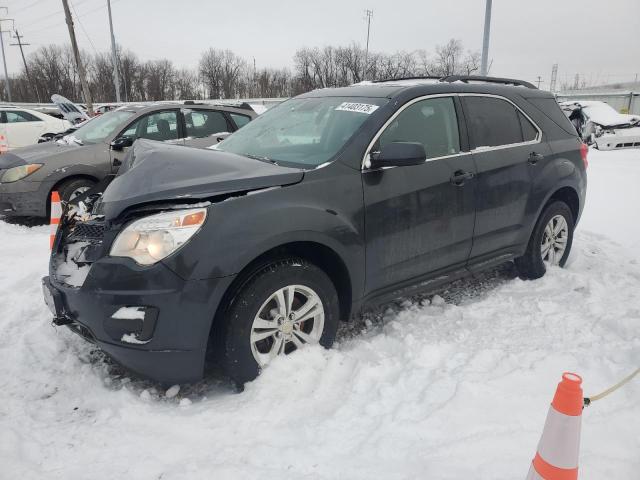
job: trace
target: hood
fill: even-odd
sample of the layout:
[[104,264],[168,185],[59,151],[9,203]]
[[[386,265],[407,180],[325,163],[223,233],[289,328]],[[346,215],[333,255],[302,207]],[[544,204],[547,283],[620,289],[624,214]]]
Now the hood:
[[128,155],[118,175],[110,184],[102,196],[100,209],[107,219],[115,218],[128,208],[153,202],[183,200],[203,200],[220,195],[249,190],[288,185],[300,182],[305,175],[301,169],[288,168],[230,153],[212,150],[173,145],[147,140],[137,140]]
[[12,150],[4,154],[0,155],[0,169],[9,168],[25,164],[38,163],[45,163],[54,156],[61,155],[68,155],[70,150],[75,150],[83,146],[75,144],[59,144],[55,142],[46,142]]

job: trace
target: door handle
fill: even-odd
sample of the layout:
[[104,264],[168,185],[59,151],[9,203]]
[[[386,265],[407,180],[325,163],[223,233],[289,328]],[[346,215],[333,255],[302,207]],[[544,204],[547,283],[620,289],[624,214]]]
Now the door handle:
[[528,163],[532,165],[535,165],[544,158],[544,155],[540,154],[536,152],[531,152],[528,159]]
[[458,186],[462,186],[465,182],[466,181],[471,179],[474,178],[474,173],[470,172],[466,172],[462,170],[457,170],[459,171],[454,172],[450,180],[453,185]]
[[118,166],[118,167],[122,165],[122,161],[116,158],[117,159],[114,159],[112,163],[113,163],[113,166]]

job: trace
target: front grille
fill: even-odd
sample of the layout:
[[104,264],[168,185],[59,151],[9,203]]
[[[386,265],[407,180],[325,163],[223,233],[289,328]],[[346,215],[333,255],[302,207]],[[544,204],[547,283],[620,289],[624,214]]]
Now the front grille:
[[102,241],[104,234],[104,224],[100,223],[84,222],[78,222],[73,228],[67,238],[68,241]]

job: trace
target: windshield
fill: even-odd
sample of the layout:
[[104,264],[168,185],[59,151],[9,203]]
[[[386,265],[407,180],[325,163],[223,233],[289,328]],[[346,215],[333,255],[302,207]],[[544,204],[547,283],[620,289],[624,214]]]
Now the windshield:
[[95,144],[103,142],[119,128],[126,119],[134,115],[135,112],[120,110],[106,113],[98,117],[95,117],[90,121],[71,134],[72,140],[81,144]]
[[219,145],[217,149],[288,166],[315,167],[332,159],[360,127],[377,109],[388,101],[386,98],[340,97],[326,97],[322,98],[304,98],[289,100],[269,110],[233,134]]

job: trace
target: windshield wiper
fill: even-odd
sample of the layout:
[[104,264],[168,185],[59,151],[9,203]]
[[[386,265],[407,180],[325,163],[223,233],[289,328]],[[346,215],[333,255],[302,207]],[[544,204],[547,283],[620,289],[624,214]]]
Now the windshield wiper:
[[267,157],[261,156],[245,153],[243,155],[249,158],[265,162],[271,163],[275,165],[278,165],[277,161]]

